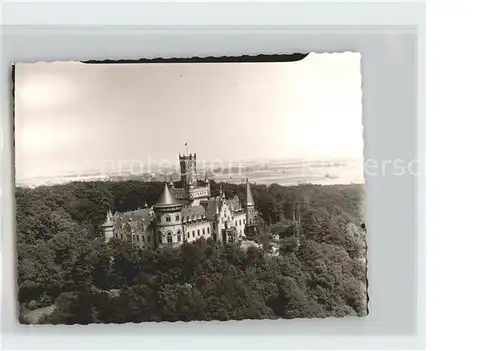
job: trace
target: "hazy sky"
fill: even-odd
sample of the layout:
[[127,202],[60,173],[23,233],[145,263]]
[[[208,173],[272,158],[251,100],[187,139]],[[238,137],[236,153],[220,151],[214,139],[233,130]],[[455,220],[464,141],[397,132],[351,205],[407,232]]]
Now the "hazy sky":
[[354,53],[310,55],[302,61],[287,63],[248,63],[142,64],[90,65],[79,63],[41,63],[16,65],[15,118],[16,174],[18,178],[55,175],[82,169],[99,169],[104,161],[175,159],[184,149],[184,143],[188,142],[190,152],[196,152],[199,159],[288,158],[362,157],[361,86],[360,55]]

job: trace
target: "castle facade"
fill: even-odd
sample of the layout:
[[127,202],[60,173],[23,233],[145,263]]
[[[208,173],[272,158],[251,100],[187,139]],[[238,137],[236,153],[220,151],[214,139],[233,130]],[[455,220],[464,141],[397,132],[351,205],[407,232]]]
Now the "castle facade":
[[152,249],[164,246],[176,246],[202,238],[223,242],[239,242],[245,235],[245,230],[255,230],[257,213],[248,179],[246,183],[246,197],[243,204],[237,196],[230,199],[225,196],[222,185],[219,196],[211,196],[210,186],[207,176],[202,180],[197,180],[196,153],[187,155],[179,155],[181,174],[181,180],[176,186],[172,180],[165,182],[164,189],[156,204],[151,207],[123,213],[112,214],[109,210],[105,222],[102,226],[106,243],[112,238],[130,242],[139,247]]

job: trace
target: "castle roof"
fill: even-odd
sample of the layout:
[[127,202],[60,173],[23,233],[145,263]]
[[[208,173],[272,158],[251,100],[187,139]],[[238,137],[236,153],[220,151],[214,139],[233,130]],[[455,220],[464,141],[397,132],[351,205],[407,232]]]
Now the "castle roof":
[[132,229],[139,231],[145,231],[155,219],[154,212],[149,209],[139,209],[137,210],[117,215],[115,221],[115,229],[121,230],[122,226],[125,225],[129,226],[131,230]]
[[188,217],[192,220],[197,219],[199,215],[200,216],[202,217],[206,215],[205,208],[201,205],[196,205],[198,206],[194,206],[186,207],[182,208],[181,213],[183,220],[188,218],[186,217]]
[[246,206],[254,206],[254,202],[252,193],[249,182],[247,177],[246,184]]
[[235,196],[231,199],[227,199],[226,202],[228,206],[231,211],[237,211],[242,210],[242,207],[239,198],[236,196]]
[[165,183],[163,191],[160,197],[157,202],[154,206],[156,208],[168,208],[173,207],[182,206],[182,203],[176,199],[172,193],[168,183]]
[[217,214],[219,214],[221,210],[224,200],[230,211],[241,211],[242,209],[241,203],[238,197],[236,195],[231,199],[224,199],[219,196],[216,197],[213,197],[207,200],[201,201],[200,204],[205,210],[206,216],[211,220],[215,218]]
[[219,197],[215,197],[217,198],[211,198],[205,201],[201,201],[200,203],[205,209],[205,211],[207,218],[212,219],[219,213],[221,205],[221,202]]

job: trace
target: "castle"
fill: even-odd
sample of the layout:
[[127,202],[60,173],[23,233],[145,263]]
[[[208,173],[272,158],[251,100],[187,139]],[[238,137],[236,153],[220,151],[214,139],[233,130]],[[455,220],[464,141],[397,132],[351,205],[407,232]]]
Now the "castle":
[[244,206],[236,195],[231,199],[225,197],[221,184],[220,196],[211,196],[210,185],[206,174],[204,180],[197,180],[196,154],[179,155],[181,175],[180,185],[176,187],[171,177],[169,182],[165,181],[164,189],[157,203],[150,208],[139,209],[131,212],[113,214],[108,210],[106,221],[102,225],[105,242],[115,238],[129,242],[141,248],[153,249],[164,246],[178,246],[185,242],[192,242],[200,238],[211,238],[216,241],[225,242],[239,242],[245,237],[245,232],[255,230],[256,219],[258,214],[256,210],[248,179],[246,181],[246,196]]

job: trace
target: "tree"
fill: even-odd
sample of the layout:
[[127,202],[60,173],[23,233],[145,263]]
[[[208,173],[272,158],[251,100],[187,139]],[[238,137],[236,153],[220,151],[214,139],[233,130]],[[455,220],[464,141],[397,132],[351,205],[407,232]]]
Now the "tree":
[[[264,247],[244,250],[237,244],[225,244],[209,240],[183,244],[178,248],[160,248],[153,250],[141,250],[129,243],[113,238],[105,245],[100,228],[107,210],[129,211],[154,203],[164,185],[160,182],[125,181],[121,182],[78,182],[32,189],[16,189],[17,212],[19,301],[22,309],[44,307],[55,303],[56,311],[45,319],[44,323],[82,324],[99,322],[120,323],[135,321],[219,320],[257,318],[302,318],[328,316],[363,315],[367,313],[366,276],[366,234],[362,227],[362,187],[302,185],[292,187],[251,185],[257,207],[263,216],[257,224],[255,240]],[[291,221],[290,204],[302,200],[300,247],[296,238],[297,222]],[[227,184],[226,194],[244,199],[246,190],[244,185]],[[268,255],[269,244],[279,236],[280,257]],[[276,209],[281,209],[283,218],[277,222]]]

